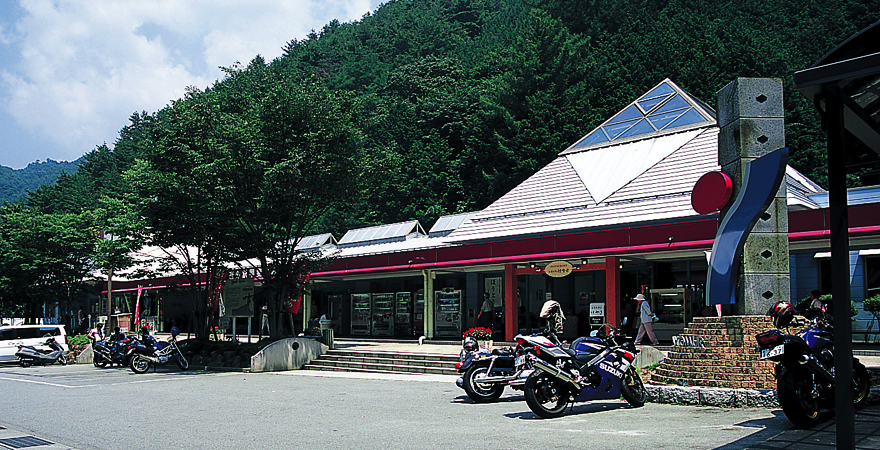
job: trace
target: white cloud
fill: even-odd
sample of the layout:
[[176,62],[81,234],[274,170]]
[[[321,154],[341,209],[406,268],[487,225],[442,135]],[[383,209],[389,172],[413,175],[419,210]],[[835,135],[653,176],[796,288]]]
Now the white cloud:
[[[281,55],[282,47],[291,40],[304,38],[312,29],[319,29],[334,18],[344,22],[359,19],[378,5],[378,0],[253,0],[246,2],[238,0],[165,0],[117,1],[69,0],[61,2],[46,0],[22,0],[19,5],[23,12],[14,23],[0,24],[0,44],[13,47],[15,60],[0,66],[0,106],[22,132],[35,134],[54,143],[56,147],[42,155],[30,155],[28,161],[45,158],[73,160],[105,141],[111,144],[134,111],[155,111],[182,95],[187,86],[206,87],[222,76],[219,66],[230,66],[237,62],[245,64],[259,53],[268,61]],[[7,165],[8,156],[16,150],[0,146],[0,164]]]

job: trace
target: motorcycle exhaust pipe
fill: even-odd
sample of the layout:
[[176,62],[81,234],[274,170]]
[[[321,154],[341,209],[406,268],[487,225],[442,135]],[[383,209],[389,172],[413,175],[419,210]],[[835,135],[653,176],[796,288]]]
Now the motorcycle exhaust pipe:
[[515,380],[518,377],[514,376],[497,376],[493,377],[484,377],[474,381],[480,383],[490,383],[507,382]]
[[824,378],[828,381],[833,382],[834,378],[830,372],[820,365],[816,359],[810,355],[803,355],[803,359],[799,363],[807,366],[810,370]]
[[582,389],[579,383],[568,375],[560,369],[556,367],[552,366],[537,358],[533,358],[532,362],[536,370],[541,370],[574,386],[578,391]]

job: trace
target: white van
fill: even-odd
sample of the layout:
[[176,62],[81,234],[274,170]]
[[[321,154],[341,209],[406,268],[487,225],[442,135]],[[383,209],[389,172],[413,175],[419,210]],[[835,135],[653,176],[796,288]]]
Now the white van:
[[54,337],[56,342],[66,351],[70,351],[66,342],[66,334],[64,325],[56,325],[47,324],[43,325],[28,325],[6,326],[0,327],[0,362],[5,362],[16,361],[15,353],[17,352],[20,345],[26,345],[33,346],[37,348],[45,348],[43,345],[49,337]]

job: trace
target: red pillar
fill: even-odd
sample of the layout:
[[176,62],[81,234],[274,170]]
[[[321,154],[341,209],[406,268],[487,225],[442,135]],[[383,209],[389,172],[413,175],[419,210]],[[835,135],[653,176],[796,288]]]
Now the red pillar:
[[518,332],[518,309],[517,286],[515,271],[515,266],[511,264],[506,264],[504,270],[504,285],[503,308],[503,314],[505,326],[504,331],[504,336],[506,341],[513,341]]
[[619,326],[620,306],[619,290],[620,278],[620,257],[609,256],[605,258],[605,266],[606,314],[606,322],[616,327]]

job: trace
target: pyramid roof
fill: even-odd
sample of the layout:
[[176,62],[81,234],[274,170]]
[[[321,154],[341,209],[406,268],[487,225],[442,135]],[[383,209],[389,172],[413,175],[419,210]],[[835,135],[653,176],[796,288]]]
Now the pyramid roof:
[[[483,210],[471,216],[447,237],[452,242],[465,242],[519,236],[550,234],[630,223],[676,219],[700,215],[691,207],[691,192],[698,179],[707,172],[721,170],[718,161],[718,128],[713,110],[687,93],[669,79],[665,79],[559,154],[555,160]],[[800,182],[791,187],[792,176],[789,180],[789,196],[796,195],[800,198],[818,188],[814,183]]]

